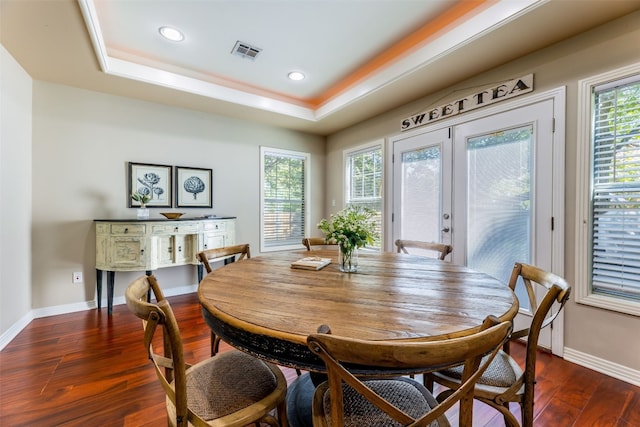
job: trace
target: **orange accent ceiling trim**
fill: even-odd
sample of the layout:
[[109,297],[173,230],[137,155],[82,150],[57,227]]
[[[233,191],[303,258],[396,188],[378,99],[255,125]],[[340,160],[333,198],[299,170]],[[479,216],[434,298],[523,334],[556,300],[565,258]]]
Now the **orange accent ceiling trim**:
[[316,108],[333,98],[373,73],[407,55],[418,46],[425,43],[436,34],[448,26],[463,18],[468,19],[496,2],[498,0],[462,0],[435,19],[430,21],[388,49],[378,55],[316,98],[304,100],[304,102]]

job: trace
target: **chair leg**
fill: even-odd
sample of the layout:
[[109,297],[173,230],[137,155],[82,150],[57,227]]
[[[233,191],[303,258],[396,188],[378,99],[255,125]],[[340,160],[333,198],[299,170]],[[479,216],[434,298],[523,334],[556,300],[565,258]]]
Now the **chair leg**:
[[459,427],[471,427],[472,425],[473,404],[474,404],[472,392],[468,394],[459,401]]
[[215,356],[219,350],[220,338],[216,336],[214,332],[211,332],[211,356]]
[[279,422],[280,427],[288,427],[288,421],[286,411],[286,400],[279,404],[276,409],[277,411],[277,418]]
[[423,374],[423,385],[431,392],[433,392],[434,388],[434,381],[430,374]]
[[[509,402],[505,402],[501,404],[499,404],[491,400],[479,398],[476,399],[494,408],[500,412],[503,416],[506,427],[521,427],[519,422],[515,416],[510,410]],[[523,423],[522,427],[526,427]]]
[[503,413],[505,424],[506,427],[518,427],[518,425],[513,423],[513,420],[506,414],[510,414],[510,407],[509,402],[504,402],[502,405],[505,409]]
[[521,416],[522,424],[521,422],[522,427],[533,427],[533,402],[527,402],[525,397],[525,401],[521,403],[520,407],[521,411]]

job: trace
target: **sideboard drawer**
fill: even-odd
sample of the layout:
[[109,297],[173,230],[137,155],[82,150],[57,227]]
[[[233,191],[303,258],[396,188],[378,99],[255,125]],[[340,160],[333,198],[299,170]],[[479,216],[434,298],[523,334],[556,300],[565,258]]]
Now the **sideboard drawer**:
[[203,225],[203,230],[206,232],[218,231],[222,232],[226,230],[227,222],[228,221],[205,221]]
[[177,223],[158,225],[152,225],[152,234],[156,235],[175,234],[198,234],[198,224],[191,224],[181,223],[175,222]]
[[111,233],[115,235],[144,235],[146,231],[146,227],[145,224],[111,224]]

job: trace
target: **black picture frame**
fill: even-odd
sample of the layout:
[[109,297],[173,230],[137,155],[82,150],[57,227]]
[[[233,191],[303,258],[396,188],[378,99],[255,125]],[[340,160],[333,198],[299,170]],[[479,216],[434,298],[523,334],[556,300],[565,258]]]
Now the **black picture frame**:
[[176,207],[183,208],[212,208],[212,169],[179,166],[175,166],[175,183]]
[[128,207],[140,207],[141,203],[132,199],[131,196],[134,192],[143,192],[152,196],[150,201],[146,203],[146,207],[172,207],[173,201],[173,183],[172,174],[173,170],[172,166],[155,164],[128,162],[128,180],[127,191]]

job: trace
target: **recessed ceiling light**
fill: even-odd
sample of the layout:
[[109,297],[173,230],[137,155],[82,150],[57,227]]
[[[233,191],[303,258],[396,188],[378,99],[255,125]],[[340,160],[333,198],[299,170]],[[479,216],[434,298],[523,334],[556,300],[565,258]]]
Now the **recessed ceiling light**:
[[288,74],[289,79],[296,81],[302,80],[306,77],[305,76],[302,72],[297,71],[293,71]]
[[165,38],[169,40],[178,42],[183,40],[184,36],[182,32],[174,28],[166,26],[164,26],[159,28],[159,31],[161,35]]

